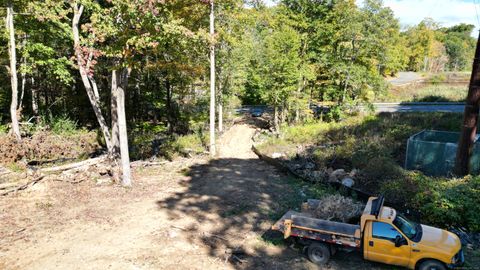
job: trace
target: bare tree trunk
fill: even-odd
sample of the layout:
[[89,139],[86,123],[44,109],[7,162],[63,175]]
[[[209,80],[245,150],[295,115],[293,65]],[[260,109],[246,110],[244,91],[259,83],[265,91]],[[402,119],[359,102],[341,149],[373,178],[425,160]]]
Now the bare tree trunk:
[[39,115],[37,91],[35,87],[35,80],[33,76],[32,75],[31,81],[31,85],[32,111],[34,116],[37,117],[36,121],[38,122],[38,115]]
[[221,79],[219,82],[218,93],[219,91],[218,106],[218,130],[221,134],[223,131],[223,107],[222,90],[221,86],[222,88]]
[[209,114],[210,122],[210,140],[209,149],[211,158],[216,156],[216,151],[215,128],[215,75],[216,77],[215,68],[215,47],[213,39],[215,33],[214,22],[215,18],[214,13],[214,3],[215,2],[211,1],[210,24],[210,37],[212,38],[210,48],[210,116]]
[[303,88],[303,78],[300,82],[298,87],[297,88],[296,94],[295,107],[295,120],[294,120],[296,124],[298,124],[300,120],[300,110],[299,101],[301,92]]
[[128,83],[128,79],[130,71],[129,69],[123,69],[123,71],[115,71],[115,73],[117,84],[117,100],[118,120],[119,134],[120,148],[122,168],[122,186],[130,186],[132,185],[130,164],[128,144],[128,139],[126,122],[125,107],[125,91],[127,87]]
[[[21,113],[22,110],[24,97],[26,84],[26,75],[25,71],[22,71],[21,74],[22,81],[21,86],[21,92],[20,99],[18,107],[18,109]],[[25,48],[27,40],[26,34],[22,41],[22,48]],[[21,62],[25,65],[27,64],[27,60],[26,57],[22,57]]]
[[15,38],[13,16],[13,4],[9,0],[7,8],[6,27],[8,31],[9,35],[9,45],[10,71],[11,81],[12,97],[10,109],[12,129],[13,133],[17,140],[21,140],[20,130],[19,125],[17,112],[18,104],[18,81],[16,63],[16,51]]
[[278,133],[280,131],[279,124],[279,116],[278,107],[276,104],[274,107],[274,127],[276,132]]
[[220,133],[224,132],[223,131],[223,105],[222,101],[219,100],[218,105],[218,128]]
[[172,87],[170,81],[166,75],[165,81],[166,97],[166,103],[167,117],[169,129],[169,133],[173,134],[176,128],[176,121],[172,104]]
[[91,104],[104,137],[107,148],[110,153],[112,150],[112,142],[110,132],[107,125],[106,121],[102,113],[99,102],[98,97],[98,92],[96,84],[94,80],[89,79],[88,75],[88,71],[86,67],[90,67],[90,63],[91,59],[89,55],[85,65],[83,63],[84,61],[80,47],[79,21],[83,12],[84,6],[74,3],[74,16],[72,22],[72,30],[74,38],[74,48],[78,66],[83,84],[85,88]]
[[117,99],[118,83],[116,74],[116,70],[113,70],[112,73],[111,97],[111,116],[112,138],[112,149],[110,154],[113,159],[118,159],[120,156],[120,148],[119,133],[118,120]]

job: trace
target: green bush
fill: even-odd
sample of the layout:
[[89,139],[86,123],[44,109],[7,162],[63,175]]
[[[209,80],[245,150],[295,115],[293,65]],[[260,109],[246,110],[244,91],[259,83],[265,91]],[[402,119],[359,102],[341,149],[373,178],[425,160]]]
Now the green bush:
[[304,145],[319,168],[327,169],[328,167],[341,168],[348,170],[355,168],[361,170],[355,180],[359,189],[376,194],[383,193],[391,202],[405,206],[420,213],[422,222],[444,228],[451,226],[463,226],[475,231],[480,231],[480,177],[467,177],[463,179],[452,179],[428,177],[419,172],[406,171],[402,167],[405,158],[406,146],[407,141],[410,136],[422,130],[427,129],[451,131],[459,131],[462,115],[454,113],[413,113],[395,114],[385,113],[380,115],[350,117],[336,123],[311,123],[299,126],[286,127],[280,137],[273,136],[257,147],[263,153],[270,153],[277,152],[286,153],[289,158],[294,157],[299,143]]
[[65,115],[55,117],[51,117],[49,123],[51,129],[54,134],[61,135],[71,135],[77,132],[77,122],[72,120],[67,116]]
[[0,125],[0,134],[5,134],[7,133],[9,129],[7,125]]
[[206,146],[209,139],[209,136],[202,133],[195,133],[178,137],[175,141],[175,145],[178,152],[187,154],[189,153],[193,153],[197,154],[202,153],[206,151]]
[[454,179],[450,180],[444,179],[440,180],[434,179],[428,182],[427,188],[425,189],[416,196],[419,206],[425,220],[432,223],[445,226],[464,226],[474,231],[480,231],[480,176],[472,177],[469,176],[462,179]]

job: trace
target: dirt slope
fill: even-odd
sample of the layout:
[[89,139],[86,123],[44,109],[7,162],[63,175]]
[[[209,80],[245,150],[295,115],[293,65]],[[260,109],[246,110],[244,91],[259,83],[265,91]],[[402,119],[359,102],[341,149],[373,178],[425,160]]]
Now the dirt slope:
[[[235,126],[224,135],[219,144],[221,148],[218,159],[212,160],[205,158],[181,159],[158,167],[135,169],[134,174],[136,182],[133,188],[129,189],[108,185],[95,185],[94,181],[74,185],[62,182],[44,182],[17,194],[0,198],[0,269],[319,269],[304,258],[299,251],[283,245],[276,246],[263,239],[272,223],[272,215],[277,213],[291,192],[287,177],[261,161],[251,152],[251,138],[256,128],[245,124]],[[363,262],[360,257],[340,253],[334,261],[322,269],[380,269],[380,266]]]

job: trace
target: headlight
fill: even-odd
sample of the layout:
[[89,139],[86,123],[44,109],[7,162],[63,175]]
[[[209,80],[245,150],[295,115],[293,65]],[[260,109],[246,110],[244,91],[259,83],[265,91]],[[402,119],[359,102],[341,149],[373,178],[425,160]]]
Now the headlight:
[[456,263],[458,259],[457,255],[456,255],[451,259],[451,263],[454,264]]

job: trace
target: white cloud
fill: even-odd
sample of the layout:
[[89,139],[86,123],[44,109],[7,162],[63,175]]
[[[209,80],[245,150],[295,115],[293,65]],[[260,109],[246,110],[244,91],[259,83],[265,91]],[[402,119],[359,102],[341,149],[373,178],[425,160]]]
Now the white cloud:
[[[450,26],[461,23],[466,23],[475,25],[478,31],[479,23],[477,19],[476,10],[480,13],[480,6],[471,1],[453,0],[384,0],[384,5],[391,8],[394,12],[396,17],[400,19],[401,24],[404,26],[417,24],[425,18],[429,17],[443,26]],[[477,32],[473,33],[476,37]]]

